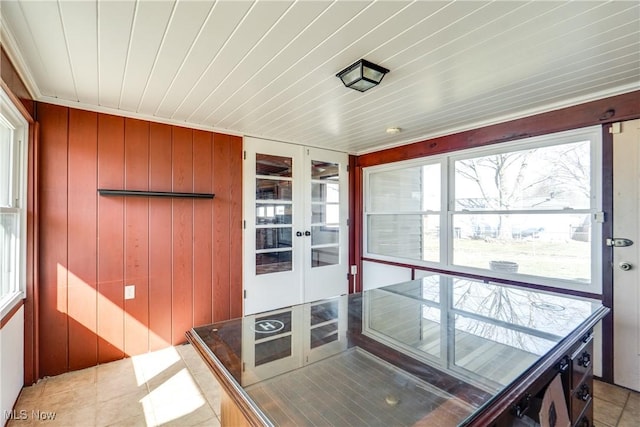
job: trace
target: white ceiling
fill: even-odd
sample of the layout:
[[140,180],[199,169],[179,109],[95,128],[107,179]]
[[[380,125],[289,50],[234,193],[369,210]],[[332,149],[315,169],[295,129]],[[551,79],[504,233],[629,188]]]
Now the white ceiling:
[[[199,128],[325,147],[356,154],[442,135],[640,89],[640,1],[587,2],[543,1],[476,1],[454,2],[426,1],[131,1],[1,1],[2,42],[36,100]],[[380,86],[363,93],[345,88],[334,74],[362,57],[390,69]],[[386,127],[402,127],[398,135],[387,135]]]

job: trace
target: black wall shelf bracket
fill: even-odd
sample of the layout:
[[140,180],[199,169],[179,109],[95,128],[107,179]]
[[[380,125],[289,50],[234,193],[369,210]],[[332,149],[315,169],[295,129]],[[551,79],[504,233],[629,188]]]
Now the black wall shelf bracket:
[[98,193],[102,196],[128,196],[151,197],[185,198],[194,198],[213,199],[215,195],[211,193],[197,193],[175,192],[144,191],[134,190],[125,190],[103,189],[98,189]]

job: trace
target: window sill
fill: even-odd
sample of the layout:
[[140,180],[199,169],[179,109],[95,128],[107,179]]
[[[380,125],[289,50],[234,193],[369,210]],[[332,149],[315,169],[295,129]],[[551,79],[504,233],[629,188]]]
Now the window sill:
[[18,310],[23,304],[25,296],[24,292],[18,292],[4,298],[0,303],[0,329],[4,326]]

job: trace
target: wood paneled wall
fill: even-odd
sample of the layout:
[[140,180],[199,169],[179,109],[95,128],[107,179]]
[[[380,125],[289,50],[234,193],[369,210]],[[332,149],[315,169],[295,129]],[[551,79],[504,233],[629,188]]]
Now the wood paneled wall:
[[[193,326],[240,316],[242,312],[241,258],[242,140],[238,137],[38,103],[37,120],[40,124],[40,195],[39,324],[40,376],[54,375],[185,342],[184,333]],[[215,199],[173,199],[98,195],[97,188],[214,193]],[[124,300],[124,285],[135,285],[135,298]]]

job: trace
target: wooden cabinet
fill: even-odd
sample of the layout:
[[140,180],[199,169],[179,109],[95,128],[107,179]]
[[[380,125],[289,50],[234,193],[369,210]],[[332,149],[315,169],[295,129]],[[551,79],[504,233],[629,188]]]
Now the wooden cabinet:
[[560,373],[569,418],[573,427],[593,427],[593,339],[590,331],[572,344],[570,348],[553,366],[545,372],[523,393],[516,400],[510,411],[502,414],[493,426],[498,427],[525,425],[520,419],[527,417],[539,422],[540,403],[549,384]]
[[593,338],[590,336],[586,336],[571,357],[571,387],[570,414],[572,422],[574,426],[586,427],[592,425],[593,415]]

